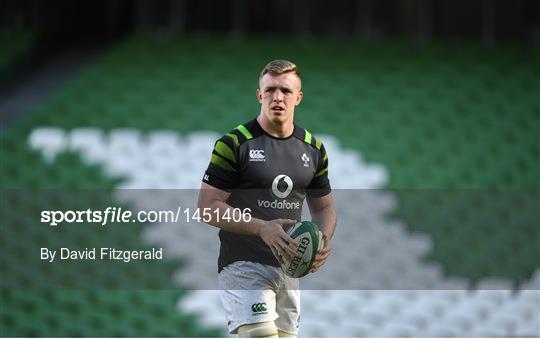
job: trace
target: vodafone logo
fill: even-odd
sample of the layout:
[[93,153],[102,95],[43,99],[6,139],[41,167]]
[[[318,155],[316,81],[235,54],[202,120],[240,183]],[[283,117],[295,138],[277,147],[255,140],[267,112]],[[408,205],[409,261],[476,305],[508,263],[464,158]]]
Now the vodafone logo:
[[249,161],[266,161],[264,150],[250,150],[249,153]]
[[[284,174],[280,174],[275,177],[272,183],[272,191],[273,195],[278,198],[272,201],[266,200],[257,200],[258,206],[265,208],[283,210],[298,210],[302,207],[300,202],[296,200],[290,201],[284,200],[289,196],[292,191],[293,187],[293,183],[290,177]],[[277,200],[279,199],[285,199],[283,200]]]
[[[293,188],[293,183],[290,177],[286,175],[282,174],[281,174],[277,176],[276,176],[272,183],[272,191],[275,196],[282,199],[288,197],[291,192]],[[280,190],[279,185],[280,187],[280,181],[287,185],[287,186],[284,190]]]

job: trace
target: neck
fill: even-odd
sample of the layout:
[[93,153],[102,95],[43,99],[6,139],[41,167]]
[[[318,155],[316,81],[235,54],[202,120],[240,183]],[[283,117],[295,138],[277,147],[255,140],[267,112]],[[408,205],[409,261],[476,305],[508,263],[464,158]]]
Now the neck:
[[259,124],[264,131],[274,137],[280,138],[284,138],[288,137],[293,134],[294,128],[293,120],[285,122],[282,124],[271,121],[262,114],[256,118]]

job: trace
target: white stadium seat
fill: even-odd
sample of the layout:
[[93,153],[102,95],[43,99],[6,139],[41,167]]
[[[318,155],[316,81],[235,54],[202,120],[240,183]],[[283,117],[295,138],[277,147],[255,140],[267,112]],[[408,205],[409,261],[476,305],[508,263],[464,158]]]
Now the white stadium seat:
[[[433,250],[433,239],[423,234],[411,233],[408,225],[388,218],[399,206],[396,194],[374,189],[386,186],[389,176],[382,166],[367,163],[360,154],[342,149],[337,140],[331,137],[322,140],[332,160],[329,174],[334,188],[365,188],[364,190],[336,191],[334,195],[339,218],[332,255],[325,266],[316,274],[308,276],[302,281],[302,308],[300,336],[322,337],[405,336],[451,337],[540,336],[540,268],[516,292],[507,280],[495,278],[482,279],[476,287],[467,278],[447,275],[440,266],[425,259]],[[78,151],[85,162],[101,165],[108,175],[122,175],[124,179],[115,193],[115,198],[142,210],[180,206],[194,207],[197,191],[179,191],[187,194],[166,194],[165,190],[148,190],[142,195],[129,189],[200,188],[202,174],[210,160],[213,145],[220,135],[204,132],[182,136],[174,131],[161,130],[144,134],[134,129],[121,129],[108,132],[93,128],[79,128],[67,133],[57,128],[35,129],[28,138],[29,147],[42,152],[48,162],[64,150]],[[201,288],[201,281],[216,285],[218,244],[217,229],[205,225],[183,221],[176,224],[167,223],[147,225],[142,235],[144,243],[164,247],[164,252],[186,264],[173,276],[176,282]],[[197,290],[182,298],[179,303],[184,312],[196,313],[204,324],[226,328],[218,291]],[[339,246],[335,244],[354,244],[354,246]],[[411,291],[393,291],[407,288]],[[320,290],[304,290],[313,287]]]
[[48,162],[52,162],[59,153],[67,149],[67,140],[65,132],[62,129],[50,127],[41,127],[43,128],[34,129],[31,133],[28,140],[29,145],[31,149],[35,150],[40,151],[44,157]]

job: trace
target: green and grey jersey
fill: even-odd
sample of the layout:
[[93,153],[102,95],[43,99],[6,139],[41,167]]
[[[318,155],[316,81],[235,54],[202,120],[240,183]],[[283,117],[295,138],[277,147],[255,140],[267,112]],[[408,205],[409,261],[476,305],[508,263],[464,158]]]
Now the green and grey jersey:
[[[205,183],[230,193],[227,203],[234,207],[242,209],[249,208],[253,217],[268,220],[283,218],[301,220],[303,202],[306,197],[323,197],[331,192],[328,176],[328,158],[323,144],[306,130],[296,125],[291,136],[286,138],[276,138],[263,131],[256,118],[238,127],[218,140],[215,144],[210,163],[203,177]],[[218,263],[219,271],[234,261],[252,261],[275,266],[279,266],[269,247],[259,237],[237,234],[220,229],[219,235],[221,244]]]

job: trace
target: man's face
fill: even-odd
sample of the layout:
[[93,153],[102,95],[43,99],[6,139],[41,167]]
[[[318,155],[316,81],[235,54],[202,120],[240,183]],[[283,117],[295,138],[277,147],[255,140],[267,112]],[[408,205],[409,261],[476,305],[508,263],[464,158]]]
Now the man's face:
[[291,72],[278,75],[267,73],[259,80],[259,89],[257,89],[257,94],[258,100],[261,105],[261,113],[270,121],[280,124],[293,120],[295,107],[300,103],[303,95],[301,91],[301,82],[298,76]]

